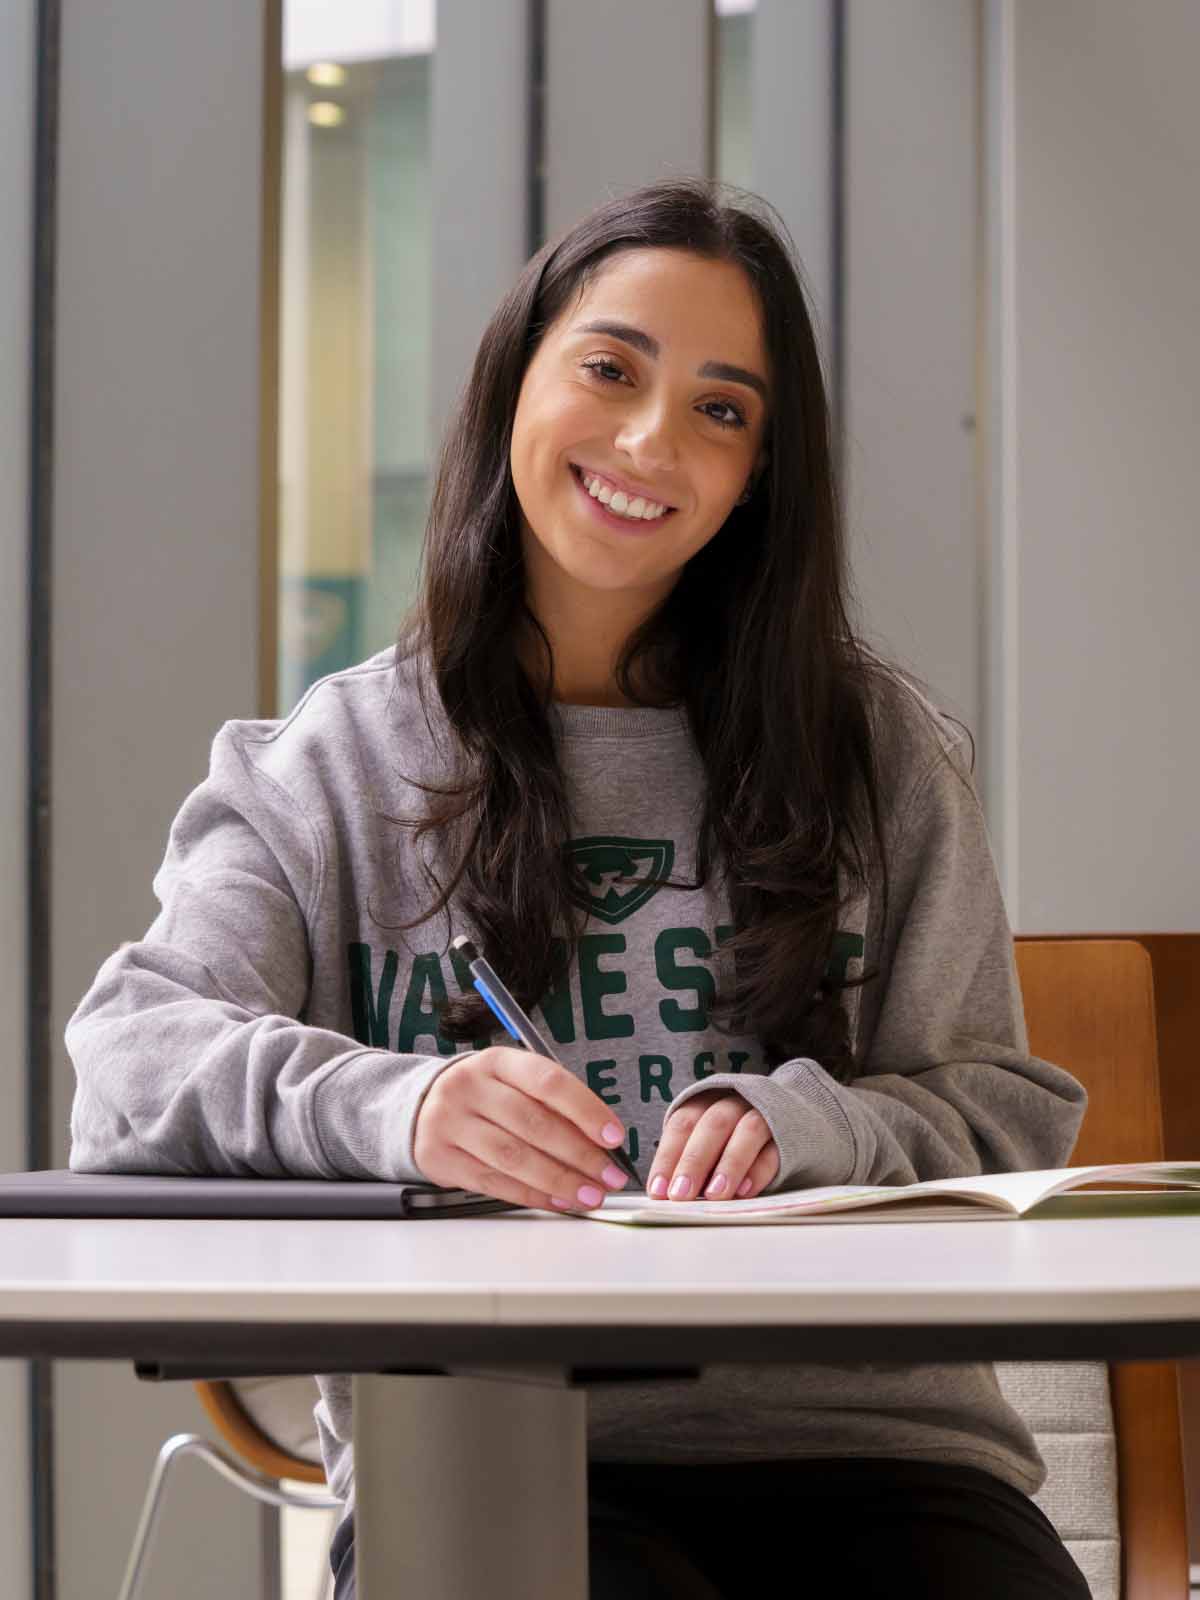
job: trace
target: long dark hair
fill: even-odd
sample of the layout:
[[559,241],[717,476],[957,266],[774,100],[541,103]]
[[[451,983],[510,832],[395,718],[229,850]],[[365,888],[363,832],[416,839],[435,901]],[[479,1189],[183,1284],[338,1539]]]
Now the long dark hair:
[[[697,882],[670,886],[700,889],[719,864],[736,933],[724,946],[710,1020],[717,1030],[756,1036],[770,1066],[799,1055],[813,1056],[843,1081],[854,1074],[838,980],[828,969],[838,919],[840,880],[853,892],[883,865],[873,722],[873,682],[885,668],[858,641],[850,624],[843,528],[834,478],[828,403],[800,270],[758,196],[704,179],[660,181],[603,204],[536,253],[492,317],[441,446],[425,539],[418,597],[401,622],[395,667],[422,658],[415,679],[431,732],[436,721],[451,734],[440,781],[411,780],[432,802],[421,817],[386,819],[436,839],[447,881],[422,862],[434,899],[418,918],[390,926],[407,931],[448,908],[449,898],[526,1009],[535,1006],[565,974],[587,916],[569,894],[569,810],[550,718],[550,672],[536,686],[518,660],[517,639],[538,636],[549,666],[550,642],[526,605],[519,509],[509,465],[512,425],[524,373],[544,333],[617,251],[678,248],[741,267],[759,297],[770,372],[767,461],[749,499],[687,563],[666,602],[627,639],[615,677],[626,700],[641,705],[683,705],[706,775],[706,795],[696,850]],[[493,1035],[497,1024],[473,992],[438,1008],[443,1036],[463,1040]]]

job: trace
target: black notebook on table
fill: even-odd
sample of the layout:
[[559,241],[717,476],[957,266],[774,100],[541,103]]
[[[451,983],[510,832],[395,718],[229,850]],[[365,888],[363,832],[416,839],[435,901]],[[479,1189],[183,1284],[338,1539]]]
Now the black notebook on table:
[[526,1208],[468,1191],[417,1184],[296,1179],[120,1175],[81,1173],[56,1169],[0,1174],[0,1217],[229,1218],[317,1219],[427,1219],[497,1214]]

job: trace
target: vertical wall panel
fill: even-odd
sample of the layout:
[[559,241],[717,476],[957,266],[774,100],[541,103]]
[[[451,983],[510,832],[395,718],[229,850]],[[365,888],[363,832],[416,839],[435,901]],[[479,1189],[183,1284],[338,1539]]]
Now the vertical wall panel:
[[753,151],[752,186],[780,212],[795,244],[810,299],[827,386],[831,385],[833,369],[833,201],[834,161],[832,114],[833,84],[832,0],[808,0],[800,6],[792,0],[759,0],[750,18]]
[[433,328],[430,399],[431,461],[458,393],[469,377],[471,363],[486,323],[527,260],[529,78],[531,45],[529,0],[453,0],[438,7],[432,84]]
[[[27,1052],[28,732],[27,728],[30,425],[32,238],[34,161],[36,0],[10,0],[5,13],[4,49],[0,53],[0,215],[5,219],[0,241],[0,1166],[11,1171],[25,1166],[25,1065]],[[2,1361],[0,1369],[0,1593],[15,1600],[29,1596],[30,1529],[28,1425],[25,1362]]]
[[547,70],[545,158],[545,233],[550,238],[609,197],[659,178],[708,175],[711,163],[711,54],[714,19],[710,0],[606,0],[605,4],[578,4],[576,0],[547,0]]
[[976,8],[972,0],[896,0],[886,6],[848,0],[846,52],[846,226],[845,475],[852,555],[868,632],[929,682],[942,703],[964,718],[978,739],[981,729],[981,529],[976,497],[975,427],[977,258]]
[[1195,203],[1200,169],[1200,105],[1193,80],[1200,55],[1200,9],[1185,0],[1132,9],[1116,0],[1048,0],[1043,5],[1014,7],[1016,399],[1019,445],[1015,516],[1019,546],[1019,879],[1023,929],[1200,929],[1200,855],[1196,844],[1195,798],[1200,782],[1196,700],[1200,674],[1200,463],[1196,425],[1200,364],[1200,214]]
[[1022,925],[1019,886],[1019,761],[1018,637],[1019,557],[1015,495],[1018,441],[1015,280],[1016,218],[1015,170],[1016,106],[1013,72],[1013,6],[1010,0],[1001,0],[983,9],[980,74],[982,149],[981,155],[983,291],[981,309],[980,438],[981,495],[985,529],[985,606],[982,621],[984,675],[985,805],[1010,921],[1016,928]]
[[[62,26],[52,688],[54,1161],[65,1164],[74,1078],[62,1041],[63,1026],[103,960],[121,941],[141,937],[157,910],[151,887],[175,811],[206,771],[211,738],[226,717],[254,717],[259,711],[259,330],[263,35],[261,7],[239,0],[209,0],[202,6],[146,0],[64,0]],[[191,1386],[139,1385],[127,1364],[59,1362],[55,1367],[59,1600],[90,1600],[116,1591],[155,1454],[168,1433],[203,1427]],[[179,1470],[151,1562],[143,1600],[197,1600],[250,1592],[258,1566],[258,1508],[192,1461]]]

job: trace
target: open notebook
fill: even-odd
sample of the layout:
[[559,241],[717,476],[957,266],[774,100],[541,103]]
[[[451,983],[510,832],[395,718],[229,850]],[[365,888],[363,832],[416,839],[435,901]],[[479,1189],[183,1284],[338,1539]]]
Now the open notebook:
[[644,1225],[869,1222],[939,1220],[998,1220],[1024,1217],[1144,1214],[1148,1210],[1200,1212],[1200,1162],[1168,1163],[1163,1162],[1024,1171],[928,1181],[902,1186],[838,1186],[782,1192],[738,1201],[658,1201],[638,1193],[609,1195],[599,1209],[569,1215],[590,1221]]

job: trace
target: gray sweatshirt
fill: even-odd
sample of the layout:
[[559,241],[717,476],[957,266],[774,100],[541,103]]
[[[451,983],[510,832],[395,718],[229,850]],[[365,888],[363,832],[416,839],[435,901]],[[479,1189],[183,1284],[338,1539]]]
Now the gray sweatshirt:
[[[412,664],[396,671],[391,649],[313,685],[286,719],[226,722],[214,738],[208,775],[181,805],[153,889],[162,908],[141,940],[124,943],[105,961],[64,1031],[77,1076],[70,1161],[73,1171],[423,1180],[412,1147],[421,1101],[440,1072],[475,1046],[438,1037],[433,1000],[470,986],[448,948],[452,936],[478,933],[450,911],[401,936],[376,925],[411,918],[430,901],[411,838],[380,815],[417,814],[423,797],[403,774],[436,775],[439,759],[415,691]],[[644,1184],[665,1119],[690,1096],[717,1085],[735,1089],[764,1115],[781,1154],[773,1190],[827,1184],[892,1184],[979,1172],[1059,1167],[1069,1158],[1087,1100],[1076,1079],[1028,1053],[1010,932],[961,734],[908,688],[889,695],[881,740],[891,901],[886,929],[877,893],[845,899],[837,948],[851,976],[876,963],[881,975],[846,997],[860,1076],[847,1088],[807,1058],[766,1070],[760,1043],[705,1026],[716,952],[732,919],[718,878],[701,891],[628,887],[622,879],[650,875],[692,878],[703,772],[682,710],[554,705],[555,736],[570,792],[576,895],[590,916],[567,984],[534,1012],[569,1069],[618,1112]],[[789,1366],[713,1365],[695,1382],[607,1384],[589,1391],[589,1454],[594,1460],[723,1462],[824,1456],[909,1458],[975,1465],[1032,1494],[1046,1474],[1029,1430],[1002,1398],[991,1364],[799,1363]],[[350,1378],[322,1376],[316,1420],[332,1491],[353,1502]]]

